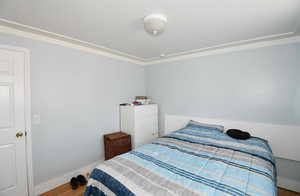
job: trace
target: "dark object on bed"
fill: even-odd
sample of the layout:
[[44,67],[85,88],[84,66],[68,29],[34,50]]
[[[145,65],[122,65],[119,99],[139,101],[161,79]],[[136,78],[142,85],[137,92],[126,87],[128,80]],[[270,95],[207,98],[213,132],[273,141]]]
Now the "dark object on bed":
[[235,139],[245,140],[250,138],[252,136],[247,132],[246,132],[236,129],[231,129],[227,130],[226,134]]

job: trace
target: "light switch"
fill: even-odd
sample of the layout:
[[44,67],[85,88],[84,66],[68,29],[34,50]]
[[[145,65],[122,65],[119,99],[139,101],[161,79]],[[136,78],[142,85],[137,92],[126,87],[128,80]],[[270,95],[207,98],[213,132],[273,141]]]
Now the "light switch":
[[32,123],[35,125],[39,125],[40,123],[40,119],[41,121],[40,116],[41,115],[35,114],[34,114],[32,119]]

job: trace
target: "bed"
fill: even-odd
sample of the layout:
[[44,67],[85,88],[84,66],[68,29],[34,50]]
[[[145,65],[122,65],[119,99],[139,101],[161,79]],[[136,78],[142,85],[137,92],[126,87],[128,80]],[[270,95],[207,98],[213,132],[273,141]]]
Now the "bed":
[[173,195],[202,196],[220,196],[224,195],[245,196],[251,195],[256,196],[277,196],[276,175],[276,168],[272,151],[266,140],[252,136],[249,140],[239,140],[231,138],[218,126],[212,126],[189,123],[187,126],[162,137],[137,149],[104,162],[95,168],[91,174],[85,194],[85,196],[120,195]]

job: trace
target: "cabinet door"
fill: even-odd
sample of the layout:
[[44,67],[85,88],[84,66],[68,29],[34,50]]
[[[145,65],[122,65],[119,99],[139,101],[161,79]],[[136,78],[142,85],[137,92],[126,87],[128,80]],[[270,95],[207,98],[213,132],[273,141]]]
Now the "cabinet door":
[[120,113],[121,123],[120,127],[122,131],[128,134],[133,135],[134,135],[134,131],[133,133],[134,127],[134,110],[132,106],[121,106],[120,109]]
[[146,106],[142,106],[136,107],[135,112],[135,147],[137,147],[144,144],[149,143],[155,139],[158,135],[158,114],[157,105],[144,105]]

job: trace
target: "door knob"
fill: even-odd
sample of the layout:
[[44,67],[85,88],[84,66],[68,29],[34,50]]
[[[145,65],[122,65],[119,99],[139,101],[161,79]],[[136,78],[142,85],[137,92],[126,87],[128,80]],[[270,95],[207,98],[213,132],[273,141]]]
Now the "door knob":
[[23,132],[17,132],[16,135],[17,139],[18,138],[23,136]]

